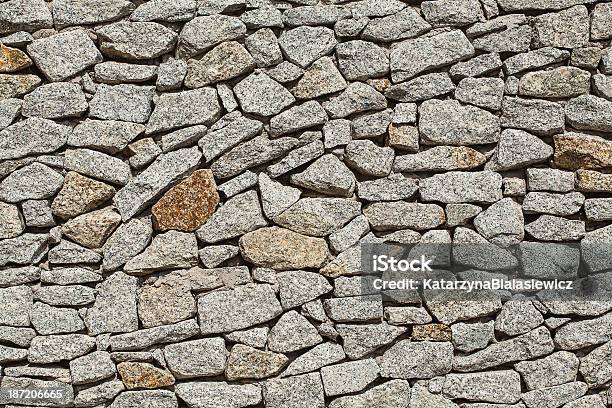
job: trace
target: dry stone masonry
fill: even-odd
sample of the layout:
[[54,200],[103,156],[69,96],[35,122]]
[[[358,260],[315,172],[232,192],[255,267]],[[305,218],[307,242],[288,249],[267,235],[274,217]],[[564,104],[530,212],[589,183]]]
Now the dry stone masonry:
[[[610,0],[123,0],[0,0],[0,403],[1,407],[180,408],[599,408],[612,407],[612,301],[532,299],[506,293],[484,302],[445,302],[431,292],[395,303],[377,293],[363,293],[362,245],[370,243],[452,243],[481,245],[489,255],[472,264],[474,269],[513,268],[518,262],[503,247],[529,241],[522,255],[537,260],[544,242],[554,245],[555,262],[534,265],[534,277],[577,276],[568,265],[581,253],[560,243],[583,244],[582,261],[609,281],[611,265],[592,255],[586,246],[612,244],[612,8]],[[42,391],[26,398],[10,392],[21,390]],[[452,255],[461,261],[471,254],[458,248]]]

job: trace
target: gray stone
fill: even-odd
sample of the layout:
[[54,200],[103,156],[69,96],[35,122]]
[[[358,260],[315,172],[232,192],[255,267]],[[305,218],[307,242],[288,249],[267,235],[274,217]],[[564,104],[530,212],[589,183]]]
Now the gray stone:
[[20,113],[22,104],[22,100],[15,98],[9,98],[0,100],[0,130],[1,130],[7,127],[17,119]]
[[150,86],[141,86],[128,84],[112,85],[101,84],[97,87],[97,91],[90,103],[89,117],[108,120],[113,120],[138,123],[146,123],[151,115],[151,104],[154,93],[154,87]]
[[504,92],[504,83],[502,79],[498,78],[468,78],[463,79],[458,85],[455,91],[455,97],[461,102],[475,105],[487,109],[500,111]]
[[44,283],[62,285],[69,285],[87,283],[93,283],[101,281],[102,277],[100,273],[87,268],[79,267],[64,267],[60,268],[55,268],[51,270],[42,270],[40,278],[41,282]]
[[54,152],[64,146],[71,133],[70,127],[58,124],[50,120],[39,118],[29,118],[15,123],[0,131],[0,160],[15,159],[31,155]]
[[365,80],[369,78],[374,78],[386,75],[389,71],[389,58],[385,50],[374,43],[360,40],[354,40],[341,43],[336,46],[336,54],[338,62],[338,67],[340,71],[348,80]]
[[612,102],[592,95],[583,95],[569,101],[565,107],[568,123],[576,129],[589,130],[605,132],[612,132]]
[[588,220],[597,221],[606,221],[612,219],[612,200],[608,198],[593,198],[591,199],[586,199],[584,202],[584,208],[586,216]]
[[555,386],[574,381],[578,372],[579,360],[574,354],[566,351],[560,351],[543,358],[531,361],[523,361],[519,362],[514,365],[515,370],[520,373],[526,385],[528,390],[532,390]]
[[511,127],[525,130],[540,135],[548,136],[563,131],[565,126],[565,114],[562,106],[557,103],[548,101],[505,97],[502,103],[502,110],[501,123],[503,127]]
[[283,58],[276,36],[272,30],[268,28],[262,28],[251,35],[245,40],[245,44],[249,52],[252,56],[255,62],[258,67],[269,67],[282,62]]
[[92,307],[88,310],[84,320],[91,335],[97,335],[103,333],[122,333],[138,330],[138,323],[136,303],[137,302],[136,291],[138,287],[138,282],[137,278],[127,275],[122,272],[115,272],[102,283],[98,287],[98,294]]
[[463,399],[471,401],[482,401],[498,403],[506,403],[511,404],[519,401],[521,397],[521,384],[519,374],[512,370],[501,370],[485,373],[450,374],[445,377],[442,393],[449,398],[458,399]]
[[31,363],[45,364],[58,362],[66,360],[72,360],[85,354],[94,349],[95,345],[95,339],[86,335],[80,334],[69,334],[65,335],[38,336],[33,339],[29,349],[28,360]]
[[267,172],[271,177],[276,178],[289,172],[323,155],[324,151],[324,145],[320,140],[316,140],[290,152],[282,159],[276,163],[267,167]]
[[219,245],[215,246],[209,246],[202,249],[198,251],[199,257],[202,262],[206,268],[213,268],[218,266],[224,262],[236,256],[239,252],[239,247],[232,245]]
[[576,350],[591,346],[605,343],[611,340],[609,332],[612,321],[612,312],[605,315],[591,319],[570,322],[556,330],[555,337],[555,342],[561,348],[565,350]]
[[265,406],[271,408],[297,408],[301,407],[318,408],[325,408],[324,391],[319,373],[314,373],[307,374],[281,379],[275,379],[266,381],[263,386],[263,397],[265,402]]
[[549,331],[545,327],[540,327],[525,334],[508,340],[504,340],[490,345],[484,349],[466,356],[455,356],[452,369],[462,372],[484,370],[488,368],[495,367],[502,364],[524,360],[542,356],[551,353],[554,347]]
[[298,65],[303,68],[305,68],[321,57],[326,55],[332,51],[337,43],[333,31],[325,27],[315,27],[303,26],[283,32],[279,38],[279,44],[287,60]]
[[271,351],[283,353],[289,353],[314,346],[322,342],[322,338],[315,327],[310,324],[307,319],[296,311],[292,310],[284,314],[271,329],[268,338],[268,347]]
[[384,96],[369,85],[359,82],[354,82],[349,85],[344,92],[328,101],[323,103],[324,109],[329,113],[332,118],[343,118],[353,114],[370,110],[378,110],[387,108],[387,102]]
[[503,64],[505,73],[508,75],[514,75],[521,72],[540,68],[567,60],[570,55],[568,51],[550,47],[545,47],[539,49],[515,55],[505,60]]
[[558,0],[560,1],[542,0],[531,1],[525,0],[499,0],[501,8],[505,11],[539,10],[550,10],[548,9],[558,10],[570,7],[579,4],[584,4],[593,3],[593,0]]
[[423,75],[402,83],[396,85],[392,85],[385,93],[386,97],[403,102],[414,102],[429,99],[446,94],[455,90],[455,86],[447,73],[432,73]]
[[564,407],[569,408],[590,408],[588,407],[597,408],[605,408],[605,395],[587,395],[564,405]]
[[211,88],[202,88],[193,90],[185,91],[174,93],[166,93],[162,94],[156,103],[155,108],[147,125],[147,133],[151,134],[186,126],[203,124],[208,125],[215,121],[220,116],[221,110],[217,97],[217,92]]
[[[282,309],[272,290],[269,285],[252,285],[240,286],[228,291],[212,292],[198,299],[198,314],[200,318],[200,327],[203,334],[224,333],[242,329],[271,320],[282,313]],[[251,309],[252,313],[248,314],[240,313],[246,308]]]
[[499,54],[495,53],[490,53],[488,54],[483,54],[466,61],[457,63],[450,67],[449,74],[454,78],[477,77],[491,72],[501,68],[502,64]]
[[341,361],[345,356],[342,346],[332,343],[323,343],[313,348],[295,359],[291,363],[283,373],[282,376],[292,376],[318,370],[322,367]]
[[471,56],[474,54],[474,48],[469,41],[461,31],[449,31],[430,36],[407,40],[401,43],[391,51],[390,58],[390,67],[392,80],[395,82],[400,82],[411,78],[424,71],[434,68],[440,68],[454,63]]
[[44,335],[68,333],[73,333],[83,330],[85,327],[77,311],[73,309],[63,308],[56,308],[37,301],[30,311],[30,318],[33,326],[40,335]]
[[87,0],[86,1],[66,0],[60,0],[53,5],[53,16],[55,25],[59,28],[76,25],[95,24],[116,20],[131,13],[135,8],[133,4],[126,0],[104,0],[103,2]]
[[285,310],[294,308],[315,299],[324,294],[330,292],[332,288],[324,277],[314,273],[303,271],[288,271],[277,274],[280,296],[281,304]]
[[580,364],[580,372],[582,375],[589,388],[597,388],[607,383],[612,377],[612,368],[608,359],[610,355],[611,351],[612,342],[609,342],[595,349],[581,359]]
[[612,77],[601,74],[597,74],[592,77],[593,81],[593,89],[595,94],[608,100],[612,100]]
[[394,14],[382,18],[374,19],[368,22],[361,35],[362,38],[372,41],[383,42],[391,42],[416,37],[423,34],[431,29],[431,25],[423,19],[417,9],[412,7],[407,7],[402,10]]
[[356,406],[371,407],[385,407],[408,408],[410,404],[410,386],[408,382],[403,380],[392,380],[374,387],[363,393],[355,395],[337,398],[328,406],[331,408],[348,408]]
[[[530,47],[532,34],[532,28],[527,24],[522,24],[516,25],[512,23],[509,25],[503,24],[501,28],[510,27],[504,30],[488,33],[478,38],[474,39],[473,45],[476,49],[488,52],[503,53],[509,52],[513,53],[528,52]],[[505,16],[499,18],[504,20]]]
[[217,337],[194,340],[168,345],[164,347],[164,356],[170,370],[177,379],[183,379],[199,377],[214,376],[222,374],[226,367],[226,354],[225,343],[223,339]]
[[345,150],[345,160],[348,165],[360,173],[371,176],[383,177],[389,175],[393,163],[394,155],[393,149],[386,147],[379,147],[369,140],[356,140],[348,143]]
[[543,317],[530,300],[521,295],[516,295],[504,304],[501,311],[497,316],[495,322],[495,327],[496,331],[503,333],[509,336],[513,336],[525,333],[541,325],[544,321]]
[[527,392],[522,395],[522,399],[529,408],[559,407],[575,400],[583,396],[588,391],[588,386],[583,382],[572,382],[556,386]]
[[547,144],[538,137],[522,130],[506,129],[501,132],[499,141],[491,160],[485,167],[485,169],[492,170],[508,170],[520,168],[533,164],[543,162],[551,158],[554,151],[553,147]]
[[396,201],[394,202],[387,202],[373,203],[366,207],[363,211],[373,229],[378,231],[395,230],[406,228],[420,230],[424,230],[434,228],[444,223],[445,217],[443,209],[437,205],[433,204],[408,203],[401,201]]
[[185,86],[189,88],[198,88],[219,82],[228,80],[249,72],[255,67],[255,61],[246,49],[239,43],[235,41],[229,41],[218,45],[208,52],[200,60],[192,59],[188,60],[187,65],[187,72],[185,78]]
[[321,157],[302,172],[291,176],[291,183],[299,186],[330,195],[337,195],[347,197],[352,195],[355,187],[355,178],[351,171],[334,155],[329,154]]
[[319,103],[315,101],[309,101],[291,108],[275,116],[270,119],[270,134],[274,136],[279,136],[297,131],[324,124],[327,119],[327,115]]
[[483,349],[494,340],[494,322],[491,321],[486,323],[456,323],[451,326],[452,334],[452,340],[454,348],[463,352],[470,352]]
[[274,218],[275,223],[299,233],[311,236],[323,237],[336,231],[360,213],[361,205],[359,202],[338,198],[305,198],[300,200]]
[[3,8],[0,14],[0,34],[9,34],[19,30],[28,31],[34,31],[45,28],[51,28],[53,25],[53,20],[51,12],[47,7],[44,1],[40,0],[14,0],[3,3]]
[[117,269],[139,253],[143,251],[150,241],[152,233],[152,225],[150,219],[132,219],[121,225],[118,228],[106,241],[102,249],[104,257],[102,266],[105,271],[111,271]]
[[525,197],[523,204],[523,210],[527,213],[540,213],[564,216],[571,215],[577,213],[585,202],[585,197],[580,193],[575,192],[566,194],[558,194],[542,192],[530,192]]
[[419,109],[419,131],[423,142],[429,144],[441,144],[464,145],[493,143],[498,141],[500,136],[500,119],[491,113],[476,107],[467,105],[461,105],[458,101],[452,100],[441,101],[436,99],[423,102]]
[[[157,73],[156,88],[160,91],[167,91],[179,89],[182,84],[187,72],[187,64],[184,60],[170,58],[169,60],[159,65]],[[152,3],[150,2],[146,4]]]
[[11,173],[0,182],[0,200],[11,203],[34,199],[41,199],[50,197],[57,193],[60,189],[64,179],[62,175],[43,164],[35,162]]
[[222,184],[218,186],[218,190],[224,194],[226,198],[230,198],[258,184],[257,174],[247,170],[241,174]]
[[434,26],[464,26],[484,20],[484,16],[480,4],[477,0],[462,0],[458,1],[446,0],[438,0],[434,1],[427,1],[420,5],[426,20]]
[[27,46],[28,53],[36,65],[51,82],[61,81],[77,74],[89,67],[102,61],[102,56],[91,39],[84,30],[75,30],[57,34],[52,36],[35,40]]
[[263,218],[257,194],[255,191],[248,191],[230,199],[210,217],[208,221],[197,231],[197,235],[200,240],[213,243],[236,237],[259,228],[267,225],[267,221]]
[[384,353],[380,360],[380,364],[381,376],[386,377],[406,379],[417,378],[432,378],[439,375],[444,375],[451,371],[453,358],[453,348],[450,342],[412,342],[408,340],[403,340],[396,343]]
[[269,331],[269,327],[263,326],[265,327],[257,327],[250,329],[241,330],[232,332],[224,335],[227,340],[247,345],[251,347],[258,348],[264,348],[267,342],[267,338]]
[[407,178],[402,175],[397,173],[393,173],[387,178],[361,182],[357,182],[357,195],[361,200],[370,201],[393,201],[407,199],[413,196],[419,188],[417,179]]
[[128,161],[130,166],[134,169],[141,169],[149,164],[163,152],[152,138],[145,138],[136,141],[128,145],[128,151],[131,155]]
[[20,75],[16,75],[0,74],[0,100],[11,99],[20,96],[29,92],[36,88],[42,81],[38,76],[30,74]]
[[68,137],[68,146],[91,148],[103,151],[110,154],[113,154],[123,150],[134,139],[144,132],[145,126],[140,124],[124,122],[112,120],[96,120],[87,119],[79,123]]
[[587,45],[589,38],[589,22],[588,11],[586,7],[582,5],[578,5],[571,8],[555,13],[551,13],[540,15],[534,18],[533,23],[533,39],[535,47],[546,47],[575,48]]
[[336,325],[337,332],[343,340],[344,350],[349,359],[358,359],[364,357],[378,349],[387,345],[391,344],[394,340],[405,332],[405,328],[389,325],[385,322],[380,324],[364,325],[356,325],[340,324]]
[[118,395],[110,406],[112,408],[128,408],[140,404],[145,404],[153,408],[178,408],[178,402],[174,393],[166,390],[145,390],[143,391],[125,391]]
[[275,115],[293,103],[295,99],[288,90],[265,74],[253,74],[240,81],[233,89],[243,111],[249,113],[253,113],[262,116],[270,116]]
[[109,155],[92,150],[86,149],[72,149],[65,152],[65,169],[78,172],[82,174],[115,184],[122,185],[126,185],[130,179],[131,173],[129,165],[120,159]]
[[248,384],[241,385],[237,384],[229,384],[225,382],[190,382],[177,384],[175,388],[176,395],[190,406],[205,408],[214,408],[220,405],[223,406],[242,408],[255,405],[262,401],[261,389],[259,386]]
[[323,302],[325,310],[330,319],[336,322],[362,322],[380,320],[383,315],[382,298],[378,295],[372,295],[370,296],[363,296],[336,298],[325,299]]
[[114,375],[116,371],[115,365],[111,359],[110,354],[104,351],[97,351],[70,361],[70,370],[73,384],[83,384],[96,382]]
[[217,45],[225,41],[236,40],[242,38],[246,35],[246,25],[236,17],[221,15],[198,16],[185,24],[180,34],[178,51],[180,56],[190,57],[204,52]]
[[242,142],[251,138],[261,132],[263,126],[261,122],[240,116],[240,117],[230,121],[227,125],[218,130],[212,131],[201,137],[198,143],[204,152],[204,156],[207,162],[217,157],[228,150]]
[[170,22],[189,21],[195,17],[198,5],[196,1],[192,0],[173,0],[169,2],[165,0],[154,0],[140,5],[134,10],[130,16],[130,21],[159,21]]
[[115,351],[144,349],[153,345],[163,343],[175,343],[200,334],[198,325],[196,320],[192,319],[169,325],[139,330],[128,333],[111,336],[110,341],[111,350]]
[[445,210],[447,219],[446,222],[447,225],[453,227],[451,226],[467,225],[471,219],[477,215],[482,211],[481,207],[471,204],[451,204],[453,203],[447,205]]
[[57,245],[50,250],[48,256],[50,263],[57,264],[77,264],[81,263],[90,264],[96,264],[102,261],[102,256],[97,252],[79,245],[66,240],[61,240],[58,245]]
[[524,234],[524,220],[521,205],[510,198],[505,198],[498,201],[476,216],[474,223],[476,229],[480,234],[491,242],[505,245],[516,244],[523,240]]
[[80,86],[73,83],[53,83],[38,87],[35,90],[24,97],[22,109],[22,114],[27,117],[39,117],[51,119],[79,116],[87,110],[88,105]]
[[574,173],[572,172],[555,169],[537,168],[527,169],[527,175],[528,187],[530,191],[540,191],[545,190],[559,192],[568,192],[574,190],[575,178]]
[[525,231],[538,240],[547,241],[574,241],[579,240],[585,235],[585,226],[584,221],[576,220],[570,220],[550,215],[542,215],[537,220],[525,225]]
[[92,407],[112,401],[118,394],[125,390],[125,387],[122,381],[118,380],[111,380],[113,381],[104,382],[98,385],[93,386],[80,391],[78,393],[75,398],[75,406],[80,407]]
[[160,24],[151,22],[129,22],[123,21],[101,27],[95,30],[100,42],[100,49],[104,55],[115,58],[120,58],[130,60],[145,60],[158,57],[172,50],[178,39],[178,35],[173,31]]
[[415,154],[396,156],[393,166],[393,171],[404,172],[435,171],[466,170],[473,169],[482,165],[486,160],[486,156],[471,148],[463,146],[456,147],[450,146],[436,146]]
[[[0,275],[0,287],[16,286],[19,285],[38,281],[40,278],[40,268],[32,266],[24,266],[26,267],[5,268]],[[25,263],[31,263],[26,261]]]
[[388,131],[392,118],[393,110],[389,108],[379,112],[373,113],[368,113],[360,115],[353,120],[353,139],[373,138],[384,135]]
[[332,396],[343,395],[363,390],[371,383],[379,377],[379,367],[374,359],[367,359],[365,360],[353,361],[325,367],[321,368],[321,376],[326,396]]
[[273,5],[262,5],[264,6],[254,9],[245,11],[240,17],[249,29],[258,29],[264,27],[278,27],[282,28],[284,26],[281,11]]
[[30,321],[29,314],[33,307],[33,298],[31,289],[26,286],[16,286],[14,287],[0,289],[0,300],[2,300],[5,305],[5,312],[0,318],[0,324],[4,325],[21,327],[30,325]]
[[156,235],[149,246],[140,254],[128,260],[123,269],[128,273],[136,275],[142,275],[149,274],[155,271],[182,268],[188,268],[197,264],[198,257],[197,250],[197,242],[194,234],[175,231],[172,230],[162,234]]
[[[192,147],[178,150],[160,155],[151,165],[137,176],[129,181],[124,188],[118,191],[114,198],[114,203],[121,214],[124,221],[126,221],[141,211],[162,195],[162,194],[171,184],[175,183],[183,176],[195,168],[199,163],[202,155],[197,147]],[[178,157],[182,158],[177,161]]]
[[438,174],[420,181],[419,186],[421,197],[423,201],[439,201],[445,203],[462,203],[466,202],[485,203],[492,203],[498,201],[502,198],[501,186],[502,178],[499,174],[489,171],[484,171],[480,172],[448,172],[444,174]]
[[305,6],[297,7],[286,10],[283,14],[283,22],[289,26],[299,26],[304,25],[309,26],[324,25],[332,25],[339,20],[351,17],[351,12],[342,6],[330,5],[319,5],[317,6]]

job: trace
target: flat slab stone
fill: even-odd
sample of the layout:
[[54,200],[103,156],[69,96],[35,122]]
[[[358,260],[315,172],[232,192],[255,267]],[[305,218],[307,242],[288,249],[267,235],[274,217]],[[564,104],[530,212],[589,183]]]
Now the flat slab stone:
[[423,201],[439,201],[445,203],[463,203],[467,202],[484,203],[491,203],[500,200],[502,197],[501,186],[502,178],[499,174],[489,171],[484,171],[480,172],[448,172],[444,174],[440,174],[421,180],[419,186],[419,190]]
[[147,134],[151,134],[187,126],[203,124],[208,125],[217,120],[221,112],[221,108],[217,97],[217,93],[215,89],[206,87],[198,89],[173,93],[163,93],[158,100],[147,124]]
[[62,125],[48,119],[33,117],[15,123],[0,131],[0,160],[21,158],[26,156],[53,152],[65,145],[72,132],[68,126]]
[[[198,299],[198,314],[200,318],[200,329],[203,334],[225,333],[247,328],[271,320],[282,313],[281,306],[269,285],[261,285],[252,284],[244,286],[240,286],[228,291],[212,292]],[[246,307],[252,313],[243,313]]]

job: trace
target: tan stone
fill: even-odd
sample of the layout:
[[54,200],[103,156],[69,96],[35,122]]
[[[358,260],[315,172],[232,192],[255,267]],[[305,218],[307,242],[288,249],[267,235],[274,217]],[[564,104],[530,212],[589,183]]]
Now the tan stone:
[[378,78],[374,79],[369,79],[367,80],[367,84],[371,86],[377,90],[379,92],[383,93],[387,90],[388,90],[391,85],[391,81],[389,79],[385,78]]
[[53,202],[51,208],[53,214],[63,219],[68,219],[92,210],[96,208],[114,196],[116,190],[111,186],[102,182],[91,179],[74,172],[70,172],[66,174],[62,188]]
[[576,190],[583,192],[612,192],[612,174],[606,174],[591,170],[578,170],[576,173]]
[[176,279],[173,275],[166,275],[166,277],[158,279],[154,284],[143,286],[140,295],[138,303],[138,314],[142,322],[143,327],[147,328],[175,323],[190,318],[196,314],[196,302],[190,292],[190,288],[189,281]]
[[4,73],[13,72],[30,67],[32,63],[31,59],[22,51],[18,49],[8,47],[0,43],[0,73]]
[[444,324],[427,324],[423,325],[417,325],[413,326],[412,337],[413,340],[422,341],[451,341],[451,331],[450,327]]
[[241,344],[236,344],[232,349],[227,362],[227,366],[225,374],[227,379],[231,381],[243,379],[260,379],[270,377],[279,373],[288,362],[289,360],[285,355],[268,351],[263,351]]
[[10,98],[17,97],[29,92],[41,84],[41,80],[38,76],[29,74],[25,75],[18,75],[0,74],[0,100]]
[[325,239],[309,237],[280,227],[271,227],[263,228],[247,233],[241,237],[239,243],[242,256],[248,261],[258,266],[270,267],[279,270],[288,270],[308,268],[320,268],[326,263],[329,253]]
[[175,383],[175,379],[169,371],[160,369],[148,363],[136,362],[123,362],[117,365],[117,368],[123,382],[127,389],[151,389],[160,388],[172,385]]
[[575,133],[568,133],[561,135],[554,136],[555,147],[554,160],[556,167],[574,170],[581,169],[603,169],[612,167],[612,142],[596,136],[587,135]]
[[419,148],[419,135],[418,130],[415,126],[390,124],[388,131],[388,145],[397,149],[412,152],[418,152]]
[[88,248],[100,248],[114,230],[121,222],[121,216],[110,208],[103,209],[84,214],[70,220],[63,225],[61,229],[62,234],[72,240]]
[[189,232],[195,231],[206,222],[214,212],[219,202],[219,196],[213,175],[210,170],[197,170],[167,192],[152,208],[152,212],[156,228],[163,231],[171,229]]

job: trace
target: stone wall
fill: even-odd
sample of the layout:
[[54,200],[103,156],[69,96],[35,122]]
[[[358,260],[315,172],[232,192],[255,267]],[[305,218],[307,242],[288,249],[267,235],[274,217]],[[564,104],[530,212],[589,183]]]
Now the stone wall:
[[[501,293],[495,302],[436,303],[424,298],[398,303],[364,291],[360,251],[364,243],[472,243],[492,246],[514,260],[510,245],[523,242],[604,243],[612,242],[612,75],[612,2],[589,0],[379,0],[341,1],[293,0],[0,0],[0,375],[0,406],[151,408],[385,408],[541,408],[600,408],[612,405],[612,300],[556,302]],[[610,263],[596,267],[605,282]]]

